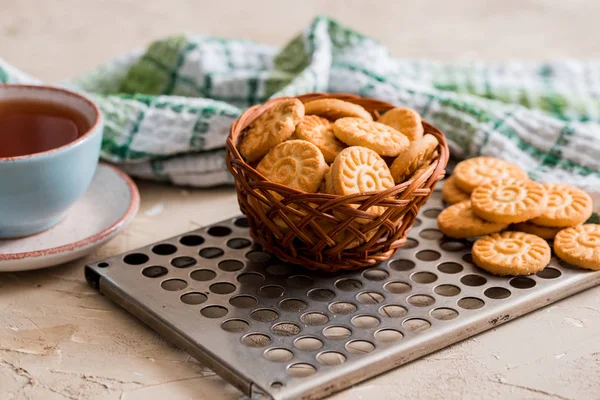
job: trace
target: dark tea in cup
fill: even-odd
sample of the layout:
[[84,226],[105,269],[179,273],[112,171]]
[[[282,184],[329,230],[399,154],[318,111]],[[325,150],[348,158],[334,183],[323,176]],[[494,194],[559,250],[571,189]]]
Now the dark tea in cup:
[[61,147],[75,140],[89,130],[90,126],[83,115],[72,109],[57,103],[26,99],[20,100],[14,99],[10,100],[0,100],[0,158],[7,158],[35,154]]

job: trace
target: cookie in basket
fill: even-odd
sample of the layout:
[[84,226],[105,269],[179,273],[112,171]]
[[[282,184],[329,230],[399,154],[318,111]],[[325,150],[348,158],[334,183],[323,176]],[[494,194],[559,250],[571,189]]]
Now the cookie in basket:
[[361,146],[372,150],[380,156],[396,156],[409,147],[410,143],[406,136],[395,129],[381,123],[369,121],[359,118],[346,117],[336,120],[333,127],[335,136],[344,143],[350,146]]
[[591,197],[585,192],[573,186],[562,184],[543,184],[548,194],[548,205],[546,209],[542,214],[531,221],[538,225],[553,227],[569,227],[583,223],[592,216],[593,206]]
[[270,150],[257,166],[257,171],[273,182],[284,185],[290,188],[306,192],[312,193],[317,191],[328,168],[321,152],[314,144],[303,140],[290,140],[279,144]]
[[421,167],[429,164],[438,145],[438,140],[432,134],[427,134],[422,138],[411,142],[409,147],[401,151],[390,167],[390,171],[396,183],[401,183],[405,181],[410,177]]
[[251,162],[256,161],[268,153],[270,149],[282,142],[289,139],[294,133],[297,125],[304,116],[304,106],[300,100],[293,98],[288,98],[277,102],[274,106],[267,110],[254,121],[250,125],[239,146],[240,152],[247,162]]
[[529,275],[540,271],[546,267],[550,261],[551,257],[551,250],[547,242],[538,236],[522,232],[506,231],[506,232],[493,234],[476,240],[472,249],[472,257],[475,264],[479,267],[495,275]]
[[309,141],[317,146],[323,154],[324,158],[327,163],[332,163],[337,155],[347,146],[336,138],[333,132],[333,123],[327,119],[316,115],[306,115],[297,126],[295,134],[298,139]]
[[470,195],[464,192],[456,186],[456,179],[454,175],[453,175],[444,180],[442,188],[442,197],[445,203],[450,205],[465,201],[470,199]]
[[335,194],[333,187],[331,175],[331,170],[332,172],[331,166],[327,171],[319,188],[319,192],[324,193],[331,194]]
[[471,199],[472,205],[475,215],[488,221],[508,224],[523,222],[530,220],[537,217],[543,213],[547,206],[548,198],[546,191],[542,185],[528,179],[509,178],[507,179],[493,180],[477,187],[471,194]]
[[465,160],[457,164],[453,173],[456,179],[456,185],[463,191],[470,194],[476,187],[489,182],[492,180],[510,178],[527,179],[528,177],[526,173],[516,165],[497,158],[481,156]]
[[568,263],[585,269],[600,270],[600,225],[596,224],[585,224],[574,227],[563,229],[556,236],[554,240],[554,251],[559,258]]
[[508,227],[508,224],[489,222],[478,217],[474,213],[472,208],[471,201],[468,200],[452,205],[444,209],[437,217],[438,225],[441,232],[450,237],[462,239],[467,238],[473,238],[500,232]]
[[380,117],[377,121],[393,128],[401,132],[411,141],[415,141],[421,139],[424,134],[424,130],[421,117],[416,111],[408,108],[401,107],[399,108],[394,108],[388,111]]
[[373,120],[372,115],[360,105],[337,99],[327,98],[308,101],[305,105],[306,115],[316,115],[321,116],[333,121],[345,117],[354,117],[364,119],[369,121]]
[[563,228],[549,227],[543,226],[535,224],[530,221],[514,224],[511,229],[514,230],[532,234],[536,235],[544,239],[548,240],[552,240],[556,235]]

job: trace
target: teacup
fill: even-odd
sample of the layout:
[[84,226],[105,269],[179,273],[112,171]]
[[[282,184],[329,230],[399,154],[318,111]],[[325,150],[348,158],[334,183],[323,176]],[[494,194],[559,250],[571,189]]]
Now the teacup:
[[70,206],[78,200],[87,189],[94,175],[98,163],[103,126],[101,113],[94,103],[80,94],[56,87],[0,84],[0,238],[4,239],[32,235],[52,227],[65,217]]

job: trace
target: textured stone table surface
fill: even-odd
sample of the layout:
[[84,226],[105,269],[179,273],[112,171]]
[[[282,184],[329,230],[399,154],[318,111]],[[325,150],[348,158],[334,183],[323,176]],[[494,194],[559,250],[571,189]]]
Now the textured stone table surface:
[[[194,32],[230,37],[243,37],[272,44],[282,44],[318,14],[328,14],[385,43],[395,56],[433,58],[443,60],[480,59],[484,60],[568,58],[600,58],[597,31],[600,2],[592,0],[419,1],[276,1],[110,0],[80,1],[0,0],[0,57],[36,76],[53,82],[78,74],[115,55],[169,33]],[[87,286],[82,269],[83,264],[239,214],[233,189],[192,190],[139,182],[143,205],[138,216],[125,232],[86,259],[41,271],[0,274],[0,399],[237,399],[242,396],[231,386],[183,352],[172,347],[151,330]],[[600,391],[600,288],[592,289],[426,357],[333,396],[337,399],[396,399],[403,398],[488,399],[524,398],[531,399],[599,399]]]

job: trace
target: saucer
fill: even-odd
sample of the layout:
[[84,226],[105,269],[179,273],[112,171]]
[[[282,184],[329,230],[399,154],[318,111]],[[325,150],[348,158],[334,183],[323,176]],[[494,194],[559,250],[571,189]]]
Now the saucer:
[[122,231],[134,218],[139,208],[140,200],[137,188],[131,179],[118,169],[107,164],[100,163],[87,191],[69,210],[65,219],[50,229],[34,235],[16,239],[0,240],[0,272],[9,271],[20,271],[53,266],[77,259],[89,254]]

